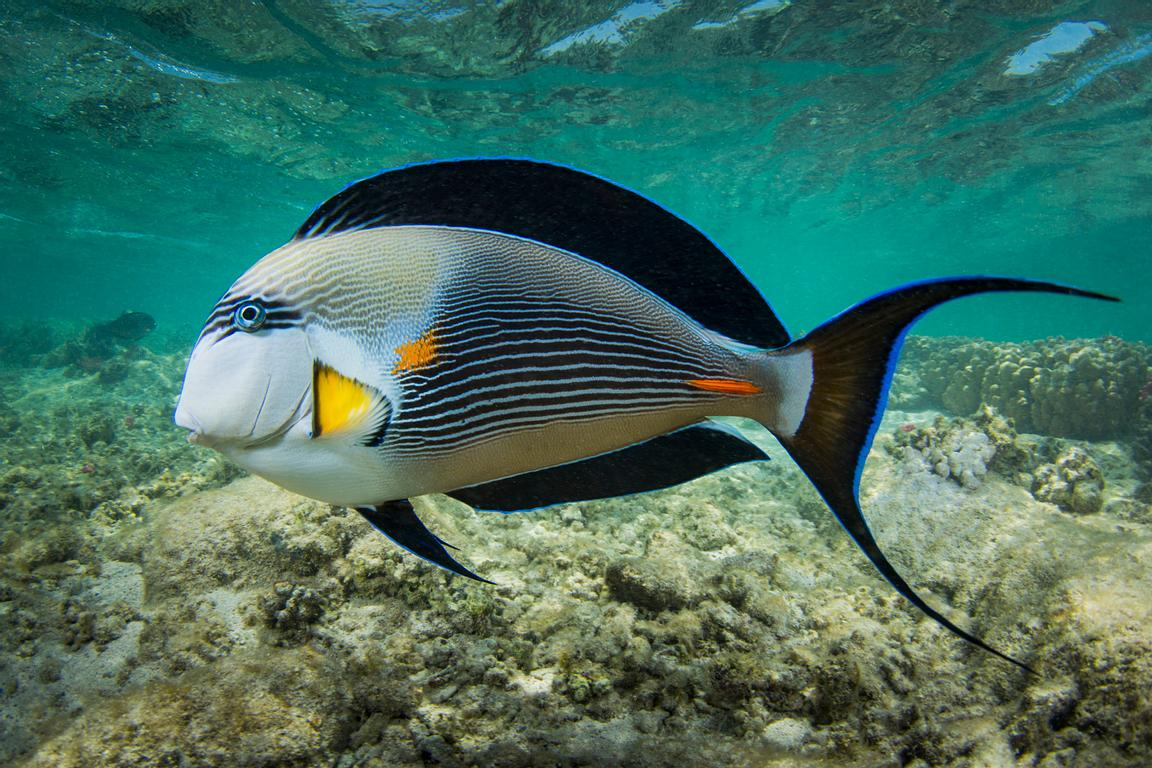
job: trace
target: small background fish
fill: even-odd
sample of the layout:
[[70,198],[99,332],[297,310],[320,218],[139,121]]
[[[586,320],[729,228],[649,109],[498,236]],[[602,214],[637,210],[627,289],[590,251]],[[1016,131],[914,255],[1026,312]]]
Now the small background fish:
[[93,325],[89,332],[90,337],[97,340],[112,339],[120,341],[137,341],[142,339],[154,330],[156,325],[155,319],[147,313],[136,311],[126,311],[114,320]]

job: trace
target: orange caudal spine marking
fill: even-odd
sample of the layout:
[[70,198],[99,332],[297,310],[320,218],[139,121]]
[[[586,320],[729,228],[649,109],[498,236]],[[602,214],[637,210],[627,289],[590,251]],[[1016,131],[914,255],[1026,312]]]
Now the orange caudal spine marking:
[[437,355],[437,343],[434,329],[430,329],[419,338],[402,344],[395,349],[398,358],[392,373],[398,373],[405,370],[413,370],[427,365],[434,361]]
[[743,395],[753,395],[762,393],[762,389],[753,383],[745,381],[728,379],[692,379],[687,381],[690,386],[702,390],[726,394]]

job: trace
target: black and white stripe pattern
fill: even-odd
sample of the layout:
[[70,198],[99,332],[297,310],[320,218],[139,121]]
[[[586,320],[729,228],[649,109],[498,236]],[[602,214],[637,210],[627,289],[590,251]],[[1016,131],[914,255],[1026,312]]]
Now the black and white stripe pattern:
[[302,321],[300,312],[283,300],[242,294],[238,295],[229,292],[217,303],[205,324],[197,342],[211,336],[215,336],[215,342],[234,334],[238,330],[234,325],[234,315],[237,308],[247,302],[258,302],[265,308],[267,315],[259,330],[271,330],[296,326]]
[[659,336],[618,314],[607,314],[570,301],[508,290],[485,292],[483,281],[474,281],[442,303],[432,334],[437,353],[432,365],[399,372],[398,379],[405,394],[402,410],[389,429],[388,444],[397,453],[425,454],[455,451],[508,434],[559,422],[579,422],[697,405],[713,395],[689,386],[688,380],[725,376],[723,368],[698,337]]

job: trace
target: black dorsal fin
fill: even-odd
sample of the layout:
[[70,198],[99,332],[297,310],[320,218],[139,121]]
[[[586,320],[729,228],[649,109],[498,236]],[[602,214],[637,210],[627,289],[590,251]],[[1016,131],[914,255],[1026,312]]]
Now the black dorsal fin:
[[724,425],[709,422],[675,431],[622,449],[583,460],[451,491],[446,494],[479,510],[506,512],[528,511],[565,503],[615,497],[665,489],[739,463],[768,460],[768,456],[740,433]]
[[618,271],[693,317],[704,326],[744,343],[766,348],[783,347],[790,339],[784,327],[756,288],[714,243],[693,226],[645,197],[599,177],[567,167],[523,159],[468,159],[417,164],[384,172],[352,184],[317,208],[294,235],[298,239],[357,229],[401,225],[437,225],[482,229],[523,237],[576,253]]

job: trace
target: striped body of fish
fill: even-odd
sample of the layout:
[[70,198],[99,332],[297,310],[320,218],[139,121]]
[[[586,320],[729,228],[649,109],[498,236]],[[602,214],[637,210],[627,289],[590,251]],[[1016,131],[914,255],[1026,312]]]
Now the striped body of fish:
[[772,431],[817,487],[838,518],[887,580],[929,616],[970,642],[1020,665],[959,628],[925,603],[892,567],[876,544],[856,502],[859,473],[881,413],[898,348],[907,326],[930,307],[959,296],[992,291],[1042,291],[1109,298],[1049,283],[989,277],[945,279],[906,286],[862,303],[794,342],[758,293],[707,237],[651,201],[592,175],[540,162],[502,159],[453,161],[405,167],[355,183],[317,209],[289,243],[266,256],[238,279],[214,309],[192,353],[175,419],[191,437],[289,490],[330,503],[355,507],[373,526],[407,549],[450,571],[477,579],[419,521],[408,498],[442,492],[482,509],[510,512],[665,488],[733,464],[768,458],[740,434],[708,420],[716,415],[752,418]]

